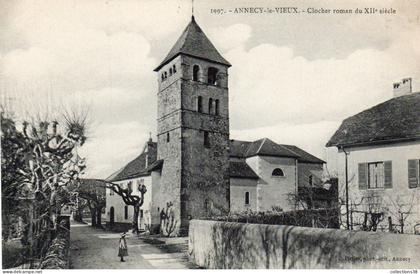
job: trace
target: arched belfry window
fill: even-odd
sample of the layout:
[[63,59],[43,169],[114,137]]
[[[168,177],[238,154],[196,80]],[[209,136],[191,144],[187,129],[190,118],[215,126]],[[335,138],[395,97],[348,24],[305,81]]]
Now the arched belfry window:
[[208,84],[215,85],[217,85],[217,77],[218,69],[217,69],[213,67],[209,67],[208,70]]
[[208,102],[208,114],[212,114],[213,110],[213,101],[211,97]]
[[200,69],[198,65],[194,65],[193,68],[193,81],[199,81],[199,75]]
[[277,168],[273,170],[272,175],[272,176],[279,177],[283,177],[284,175],[284,173],[282,169],[278,168]]
[[197,98],[197,111],[201,113],[202,113],[202,108],[203,110],[202,103],[202,98],[203,97],[199,96]]

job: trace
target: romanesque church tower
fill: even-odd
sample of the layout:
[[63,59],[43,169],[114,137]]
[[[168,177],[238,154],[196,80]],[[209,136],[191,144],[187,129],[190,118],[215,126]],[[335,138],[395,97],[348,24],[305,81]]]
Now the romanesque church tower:
[[229,157],[228,153],[229,139],[228,74],[230,63],[222,57],[193,18],[166,57],[155,70],[158,74],[158,125],[157,134],[158,150],[157,159],[163,160],[163,165],[159,181],[159,192],[154,207],[164,208],[170,202],[173,213],[181,230],[187,228],[189,219],[209,215],[226,214],[229,210]]

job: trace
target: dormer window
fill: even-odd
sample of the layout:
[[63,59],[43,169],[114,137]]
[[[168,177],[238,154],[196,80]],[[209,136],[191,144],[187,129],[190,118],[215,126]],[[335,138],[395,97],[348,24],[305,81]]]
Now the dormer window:
[[193,68],[193,81],[199,81],[199,73],[200,69],[198,65],[194,65]]
[[209,67],[208,70],[208,84],[213,85],[217,85],[217,77],[218,69],[217,69],[213,67]]
[[273,170],[272,175],[274,177],[284,177],[284,173],[282,169],[278,168],[277,168]]

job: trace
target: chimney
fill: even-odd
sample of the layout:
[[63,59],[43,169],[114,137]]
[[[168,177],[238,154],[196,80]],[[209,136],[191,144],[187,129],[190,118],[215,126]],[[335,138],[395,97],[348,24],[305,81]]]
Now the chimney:
[[405,78],[398,82],[393,84],[393,96],[394,98],[412,93],[412,78]]
[[146,145],[145,152],[147,153],[146,158],[145,167],[147,167],[153,162],[156,160],[156,149],[153,143],[152,136],[151,137],[151,132],[149,132],[149,139]]

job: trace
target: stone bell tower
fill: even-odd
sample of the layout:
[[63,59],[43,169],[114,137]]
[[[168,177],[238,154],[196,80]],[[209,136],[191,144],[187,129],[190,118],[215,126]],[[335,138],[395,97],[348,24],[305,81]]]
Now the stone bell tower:
[[158,126],[157,133],[158,151],[157,158],[164,160],[159,183],[159,189],[158,200],[154,203],[154,207],[165,208],[167,203],[171,203],[171,211],[174,216],[180,233],[188,228],[189,219],[213,215],[226,214],[229,210],[229,157],[228,153],[229,137],[228,70],[230,63],[224,59],[209,40],[196,22],[194,16],[166,57],[155,70],[158,74]]

